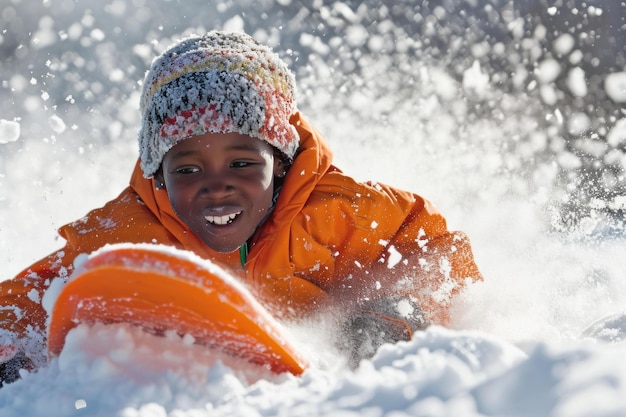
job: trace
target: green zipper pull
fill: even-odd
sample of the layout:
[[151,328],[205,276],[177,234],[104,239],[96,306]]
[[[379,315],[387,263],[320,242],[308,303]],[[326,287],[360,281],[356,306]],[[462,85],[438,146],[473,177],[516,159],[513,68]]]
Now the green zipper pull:
[[248,246],[247,242],[243,242],[245,243],[239,248],[240,259],[242,267],[246,268],[245,267],[245,265],[247,261],[248,251]]

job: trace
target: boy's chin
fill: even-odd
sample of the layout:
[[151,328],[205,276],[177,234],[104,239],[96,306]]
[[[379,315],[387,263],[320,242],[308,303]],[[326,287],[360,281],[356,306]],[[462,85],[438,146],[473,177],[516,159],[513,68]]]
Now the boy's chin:
[[239,250],[239,249],[245,242],[238,243],[240,242],[205,242],[208,247],[216,252],[221,253],[231,253]]

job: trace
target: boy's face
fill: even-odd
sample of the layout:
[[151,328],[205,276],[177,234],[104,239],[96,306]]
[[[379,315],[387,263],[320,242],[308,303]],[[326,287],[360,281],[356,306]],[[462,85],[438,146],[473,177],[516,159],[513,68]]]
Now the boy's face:
[[272,204],[274,176],[281,175],[284,171],[284,164],[274,153],[274,148],[265,142],[249,136],[236,133],[217,134],[209,133],[188,138],[174,146],[164,157],[161,169],[156,178],[161,176],[174,211],[191,230],[212,249],[221,252],[231,252],[236,250],[248,240],[266,216]]

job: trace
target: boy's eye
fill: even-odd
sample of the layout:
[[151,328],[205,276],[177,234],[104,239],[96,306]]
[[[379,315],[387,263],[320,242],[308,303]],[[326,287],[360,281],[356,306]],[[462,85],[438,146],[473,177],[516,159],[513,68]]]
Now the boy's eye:
[[176,173],[181,174],[192,174],[197,172],[200,170],[196,167],[180,167],[175,170]]
[[251,165],[253,163],[246,161],[235,161],[231,163],[231,167],[236,168],[243,168]]

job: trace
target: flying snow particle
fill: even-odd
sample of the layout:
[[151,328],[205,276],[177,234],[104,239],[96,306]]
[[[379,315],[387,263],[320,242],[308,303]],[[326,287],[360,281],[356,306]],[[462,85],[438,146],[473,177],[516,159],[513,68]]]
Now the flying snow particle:
[[133,53],[145,60],[150,59],[152,55],[152,50],[150,46],[151,45],[143,44],[138,44],[132,47],[132,49]]
[[33,288],[27,293],[27,297],[32,301],[35,303],[39,303],[41,300],[39,292],[35,289]]
[[583,61],[584,55],[582,51],[578,50],[576,50],[571,53],[569,57],[569,63],[573,65],[578,65]]
[[60,134],[61,133],[65,131],[66,127],[65,123],[64,122],[59,116],[55,115],[54,115],[49,118],[49,124],[53,131]]
[[105,38],[105,34],[102,30],[95,28],[97,29],[93,29],[90,33],[90,37],[96,41],[103,41]]
[[607,143],[613,147],[617,147],[623,144],[626,144],[626,119],[621,119],[617,121],[607,136]]
[[385,46],[385,42],[383,38],[383,37],[375,35],[370,37],[367,43],[370,50],[375,52],[379,52],[383,50]]
[[[52,281],[42,297],[41,304],[45,310],[49,314],[51,314],[55,303],[59,295],[65,284],[65,279],[60,277],[52,280]],[[80,259],[86,259],[88,255],[82,254]]]
[[324,56],[331,52],[331,48],[327,44],[318,37],[305,33],[301,33],[299,41],[301,46],[310,48],[318,55]]
[[346,41],[350,46],[359,47],[365,44],[369,36],[368,32],[363,26],[359,25],[352,25],[347,27],[345,31],[345,37]]
[[398,303],[396,307],[396,311],[400,314],[401,317],[408,318],[414,313],[415,309],[408,299],[403,299],[398,302]]
[[125,14],[127,10],[126,3],[122,0],[114,0],[110,5],[106,6],[105,6],[104,10],[109,13],[117,17],[123,17]]
[[574,112],[570,117],[567,124],[567,128],[569,133],[573,135],[580,135],[589,129],[591,125],[591,121],[589,117],[585,114],[580,112]]
[[182,339],[184,345],[189,346],[193,345],[196,341],[196,340],[193,335],[189,334],[185,334]]
[[554,105],[557,103],[558,99],[558,95],[556,89],[551,85],[542,85],[540,88],[540,95],[542,99],[546,104],[550,105]]
[[14,74],[9,81],[10,88],[16,92],[23,92],[26,88],[28,84],[28,80],[23,76],[20,74]]
[[235,15],[224,23],[223,26],[223,30],[233,32],[243,32],[244,30],[244,25],[245,27],[244,20],[239,15]]
[[567,170],[572,170],[580,168],[582,165],[580,158],[574,154],[570,152],[563,152],[557,156],[557,161],[559,165],[563,168]]
[[424,79],[428,81],[429,85],[433,87],[438,96],[445,100],[454,100],[457,96],[458,86],[456,81],[448,74],[443,71],[433,69],[428,72],[424,71]]
[[39,24],[39,28],[33,35],[31,39],[31,45],[36,49],[41,49],[51,45],[55,43],[57,39],[57,36],[53,29],[54,21],[50,16],[45,16],[40,19]]
[[528,71],[521,65],[519,65],[515,70],[512,75],[512,81],[515,87],[521,89],[525,82],[528,76]]
[[11,121],[3,119],[0,119],[0,144],[2,144],[17,141],[20,135],[20,124],[16,121]]
[[482,71],[479,61],[474,61],[471,67],[463,73],[463,86],[465,90],[472,90],[476,93],[480,95],[485,92],[489,85],[489,75]]
[[609,203],[609,207],[615,210],[622,210],[626,209],[626,196],[617,196]]
[[578,97],[582,97],[586,96],[588,91],[585,77],[585,73],[580,67],[576,67],[571,69],[568,74],[567,80],[567,84],[568,88],[573,95]]
[[402,259],[402,256],[393,245],[388,248],[389,255],[387,267],[390,269],[394,268]]
[[565,55],[571,52],[575,44],[575,38],[570,34],[560,34],[553,43],[555,49],[560,55]]
[[537,78],[541,83],[546,84],[552,82],[557,78],[561,71],[560,65],[557,60],[551,59],[546,59],[540,63],[538,67],[534,71]]
[[605,90],[608,96],[614,101],[618,103],[626,103],[626,72],[620,72],[618,73],[613,73],[606,76],[605,83]]

